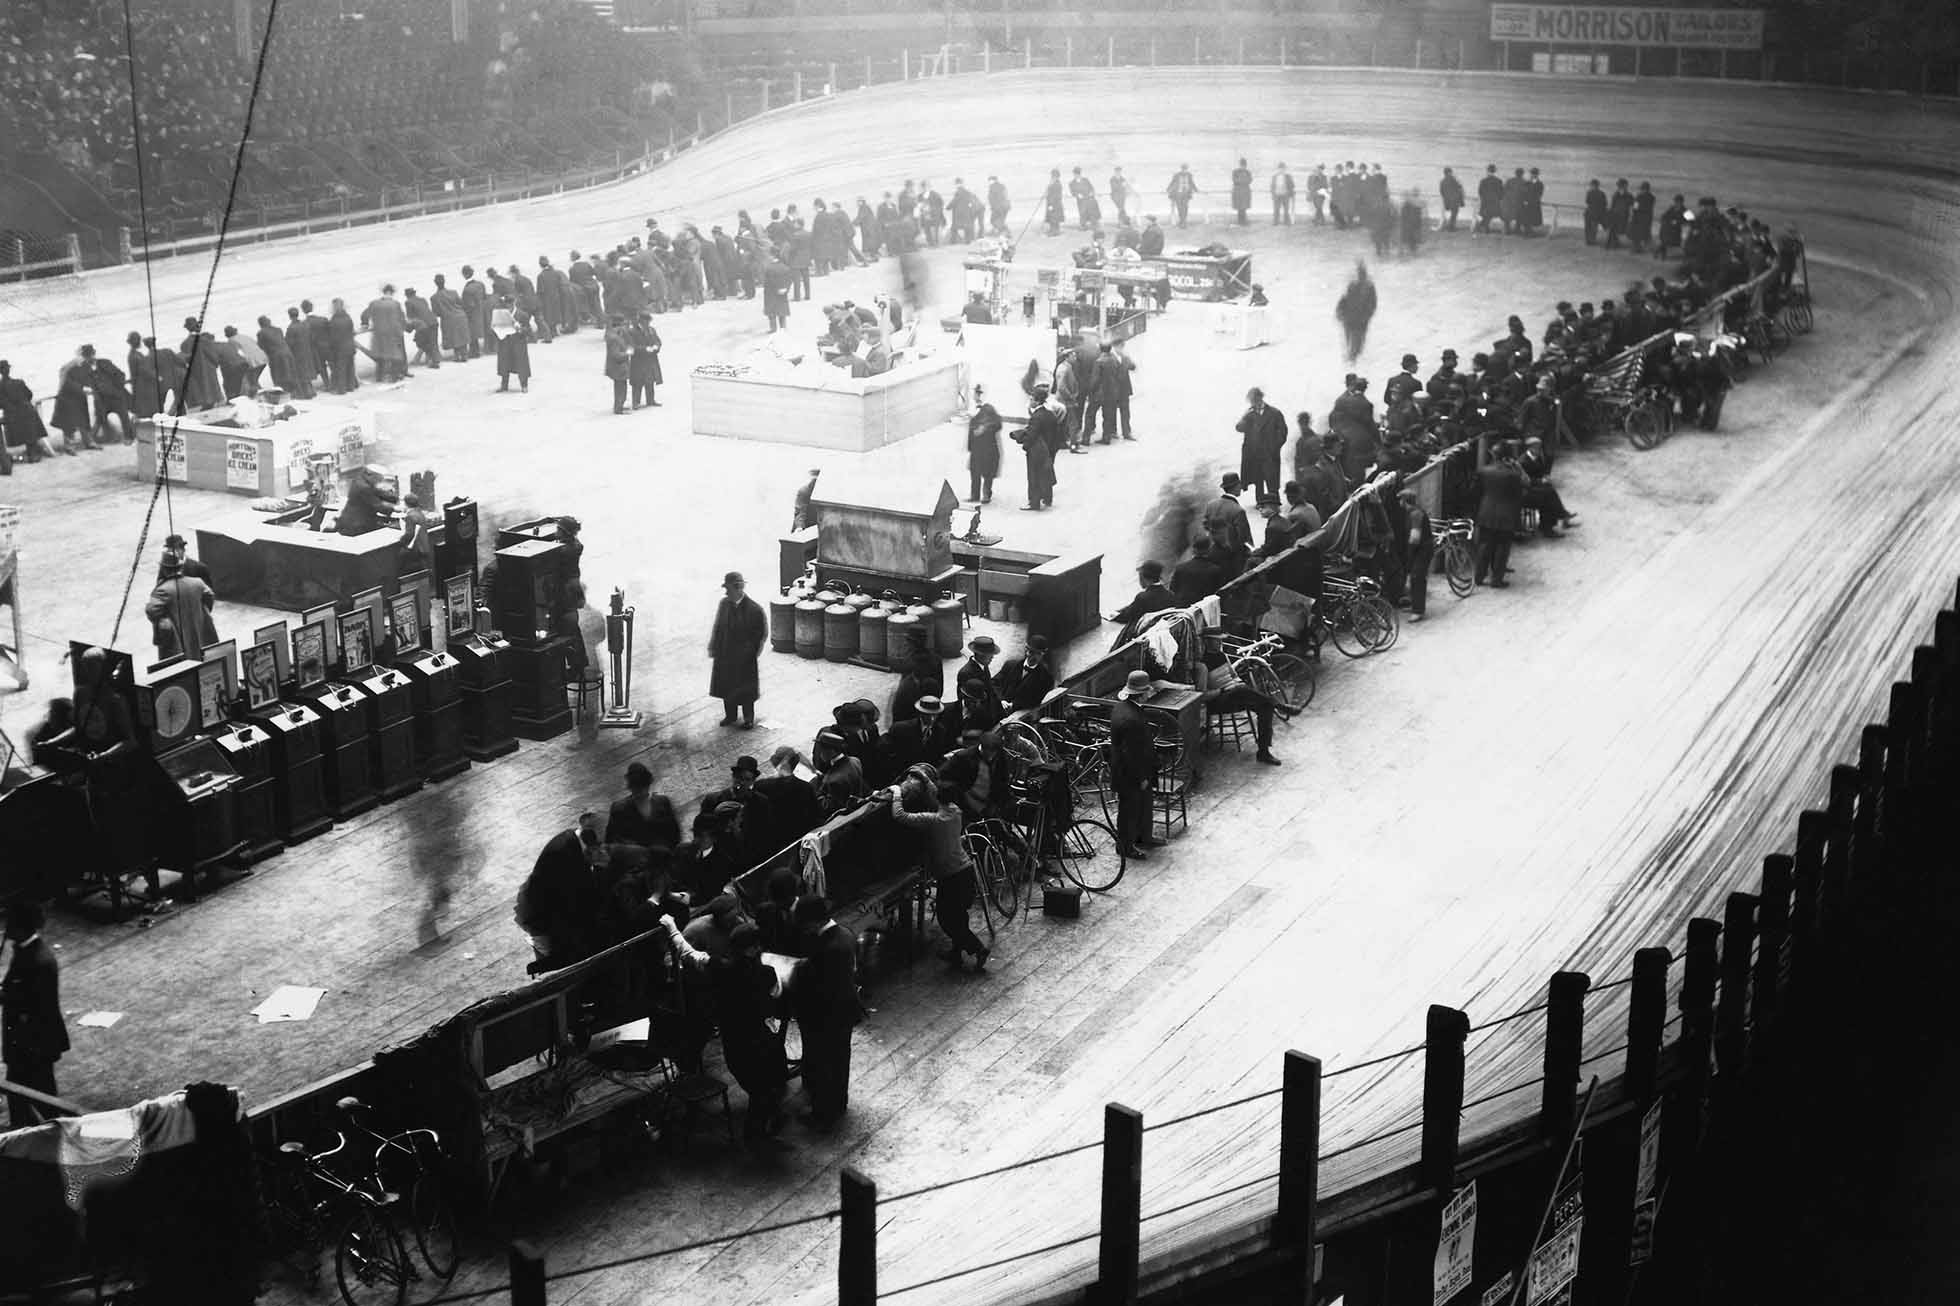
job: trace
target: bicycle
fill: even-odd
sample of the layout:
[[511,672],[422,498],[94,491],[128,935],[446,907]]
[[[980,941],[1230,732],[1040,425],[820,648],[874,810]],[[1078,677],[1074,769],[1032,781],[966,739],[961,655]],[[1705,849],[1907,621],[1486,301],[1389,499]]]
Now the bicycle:
[[[1054,880],[1053,870],[1087,892],[1108,892],[1122,879],[1128,862],[1108,821],[1074,814],[1077,791],[1060,759],[1050,758],[1009,783],[1010,800],[1004,814],[976,820],[961,838],[974,864],[981,899],[986,909],[1008,923],[1031,910],[1036,883]],[[1057,827],[1051,809],[1058,784],[1068,795],[1069,818]]]
[[336,1132],[335,1146],[321,1152],[310,1152],[303,1143],[288,1141],[270,1155],[265,1177],[266,1208],[275,1241],[288,1265],[294,1252],[306,1255],[301,1268],[311,1288],[317,1286],[320,1275],[319,1257],[329,1245],[333,1246],[336,1285],[346,1306],[403,1306],[414,1271],[382,1201],[359,1185],[339,1178],[326,1163],[347,1150],[347,1137]]
[[1291,716],[1311,704],[1316,688],[1317,676],[1312,663],[1288,651],[1280,637],[1272,632],[1263,632],[1250,639],[1221,633],[1217,637],[1228,665],[1237,677],[1250,688],[1290,711],[1280,718],[1290,722]]
[[1477,523],[1469,517],[1444,517],[1431,520],[1430,524],[1436,533],[1436,551],[1443,563],[1443,576],[1450,584],[1450,592],[1460,598],[1468,598],[1471,591],[1477,587],[1477,552],[1470,542],[1476,533]]
[[[368,1191],[381,1198],[385,1211],[406,1221],[419,1258],[436,1280],[446,1282],[454,1276],[461,1258],[453,1205],[449,1200],[442,1174],[443,1160],[439,1135],[431,1129],[416,1128],[385,1136],[369,1128],[363,1121],[368,1109],[360,1100],[349,1096],[338,1101],[337,1109],[348,1126],[376,1144],[372,1160],[359,1178]],[[397,1232],[406,1246],[408,1236]]]
[[1330,639],[1344,656],[1355,658],[1383,651],[1393,645],[1399,635],[1399,621],[1394,607],[1381,597],[1379,582],[1365,575],[1349,579],[1330,574],[1323,577],[1321,603],[1316,605],[1313,616],[1316,644]]

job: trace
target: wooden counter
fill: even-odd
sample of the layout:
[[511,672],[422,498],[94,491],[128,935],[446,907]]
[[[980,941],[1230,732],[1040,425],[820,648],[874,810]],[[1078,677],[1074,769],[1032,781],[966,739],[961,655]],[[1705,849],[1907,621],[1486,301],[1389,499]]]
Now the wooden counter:
[[898,442],[946,423],[960,413],[961,355],[949,350],[872,377],[854,378],[841,368],[816,362],[778,370],[696,370],[690,375],[694,434],[860,452]]
[[[186,418],[150,417],[136,422],[133,475],[148,482],[161,472],[171,483],[262,498],[285,497],[305,487],[309,455],[334,452],[341,474],[368,461],[369,450],[377,439],[375,415],[370,411],[339,406],[312,406],[295,402],[296,416],[262,427],[213,425],[231,410],[212,410]],[[175,430],[176,441],[163,440],[168,461],[158,464],[159,435]]]

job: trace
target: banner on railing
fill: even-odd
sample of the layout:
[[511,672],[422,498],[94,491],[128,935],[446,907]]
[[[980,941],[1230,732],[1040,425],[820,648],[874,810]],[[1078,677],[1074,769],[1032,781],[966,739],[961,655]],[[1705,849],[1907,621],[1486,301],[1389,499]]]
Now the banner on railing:
[[1438,1243],[1433,1266],[1433,1306],[1443,1306],[1470,1284],[1473,1276],[1473,1257],[1477,1211],[1476,1191],[1474,1182],[1457,1193],[1443,1209]]
[[1532,1252],[1526,1271],[1527,1285],[1526,1306],[1540,1306],[1543,1302],[1556,1306],[1568,1306],[1572,1299],[1571,1287],[1576,1278],[1583,1221],[1582,1179],[1575,1164],[1572,1174],[1553,1202],[1550,1225],[1553,1232]]
[[1639,1266],[1652,1258],[1658,1209],[1658,1173],[1663,1102],[1656,1099],[1643,1116],[1640,1130],[1632,1231],[1629,1252],[1629,1265]]
[[1491,5],[1491,40],[1564,44],[1633,46],[1649,48],[1758,50],[1763,46],[1764,12],[1752,9],[1683,9],[1609,6],[1500,3]]

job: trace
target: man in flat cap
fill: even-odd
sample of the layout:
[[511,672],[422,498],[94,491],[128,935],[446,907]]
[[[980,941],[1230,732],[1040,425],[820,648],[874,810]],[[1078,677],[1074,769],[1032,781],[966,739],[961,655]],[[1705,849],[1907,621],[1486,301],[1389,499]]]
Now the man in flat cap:
[[729,571],[723,581],[724,596],[718,606],[708,648],[712,664],[710,693],[725,705],[721,726],[736,726],[738,709],[741,715],[740,729],[753,729],[755,724],[754,704],[759,696],[759,654],[767,638],[767,620],[760,606],[746,595],[744,576],[738,571]]

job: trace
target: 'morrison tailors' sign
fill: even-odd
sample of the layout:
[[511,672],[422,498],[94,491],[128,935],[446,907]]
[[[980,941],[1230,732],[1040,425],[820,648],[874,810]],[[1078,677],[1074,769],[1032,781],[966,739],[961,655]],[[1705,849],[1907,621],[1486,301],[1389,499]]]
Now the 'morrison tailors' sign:
[[1730,9],[1684,9],[1606,6],[1497,3],[1491,6],[1491,40],[1589,45],[1750,50],[1762,49],[1764,18],[1762,10]]

